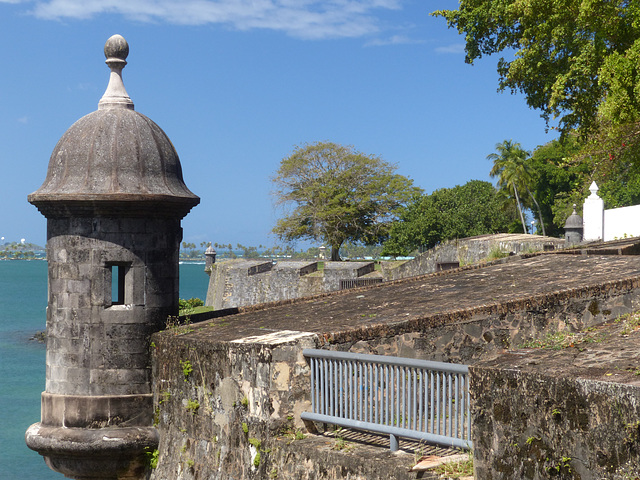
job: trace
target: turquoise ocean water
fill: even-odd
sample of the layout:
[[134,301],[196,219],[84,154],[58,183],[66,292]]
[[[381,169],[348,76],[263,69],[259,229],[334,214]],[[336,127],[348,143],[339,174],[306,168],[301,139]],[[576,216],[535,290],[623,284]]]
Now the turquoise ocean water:
[[[47,294],[47,265],[45,261],[0,261],[0,480],[61,480],[65,477],[50,470],[38,454],[28,449],[24,442],[24,434],[28,426],[40,420],[40,395],[45,386],[45,346],[29,339],[37,332],[45,329]],[[205,299],[208,277],[204,272],[204,264],[181,264],[180,269],[180,298],[196,297]]]

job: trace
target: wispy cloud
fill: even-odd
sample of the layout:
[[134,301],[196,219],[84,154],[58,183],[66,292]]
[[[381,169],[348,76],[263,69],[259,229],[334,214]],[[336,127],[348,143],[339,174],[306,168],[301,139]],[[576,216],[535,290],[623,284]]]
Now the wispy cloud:
[[413,39],[404,35],[394,35],[388,38],[378,38],[370,41],[366,43],[366,46],[381,46],[392,45],[411,44],[415,44],[424,43],[425,40]]
[[448,45],[435,48],[435,52],[441,54],[465,54],[465,43],[456,43]]
[[264,29],[280,31],[294,37],[312,39],[359,37],[375,34],[381,30],[379,14],[387,10],[401,9],[403,0],[185,0],[181,1],[171,0],[46,0],[33,3],[33,0],[25,0],[25,4],[31,4],[31,14],[43,19],[89,19],[102,14],[117,14],[132,20],[144,22],[163,22],[182,25],[218,24],[239,30]]
[[19,118],[18,117],[17,122],[23,124],[27,124],[29,120],[29,117],[27,116],[23,116]]

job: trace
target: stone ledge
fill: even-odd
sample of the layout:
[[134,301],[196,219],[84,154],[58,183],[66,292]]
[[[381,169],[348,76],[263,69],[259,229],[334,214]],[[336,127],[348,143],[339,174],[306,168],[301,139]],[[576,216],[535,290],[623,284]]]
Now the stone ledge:
[[595,328],[583,342],[569,343],[565,348],[516,350],[492,359],[470,366],[470,386],[472,398],[472,432],[474,439],[474,459],[478,478],[546,478],[551,475],[586,480],[636,478],[640,473],[640,419],[638,408],[640,401],[640,353],[637,347],[640,337],[640,330],[626,328],[623,322],[612,322]]
[[348,441],[345,447],[339,450],[335,448],[336,439],[314,435],[310,435],[303,439],[294,441],[284,438],[277,439],[269,456],[269,466],[276,469],[279,478],[302,480],[341,480],[347,478],[358,480],[438,480],[440,476],[428,471],[416,472],[409,471],[417,459],[414,454],[403,451],[393,453],[378,446]]

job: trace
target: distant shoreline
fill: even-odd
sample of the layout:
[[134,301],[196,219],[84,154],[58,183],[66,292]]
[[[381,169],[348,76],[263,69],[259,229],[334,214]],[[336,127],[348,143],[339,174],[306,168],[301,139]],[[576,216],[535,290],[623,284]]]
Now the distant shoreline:
[[2,257],[1,259],[0,257],[0,261],[14,261],[19,260],[21,261],[42,260],[46,261],[48,259],[45,257],[40,257],[20,258],[10,258]]

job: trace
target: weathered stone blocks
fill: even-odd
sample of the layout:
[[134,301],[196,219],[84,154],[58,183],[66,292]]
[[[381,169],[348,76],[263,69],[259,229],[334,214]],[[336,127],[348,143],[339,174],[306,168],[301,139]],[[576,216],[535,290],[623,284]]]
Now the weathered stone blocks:
[[530,362],[539,362],[539,367],[525,368],[527,353],[517,361],[501,362],[504,368],[496,368],[495,362],[470,367],[470,386],[472,394],[472,432],[474,440],[474,462],[476,477],[489,480],[558,478],[587,480],[635,478],[640,472],[640,439],[638,426],[640,415],[640,386],[583,378],[574,378],[554,373],[556,362],[539,354],[530,358]]

